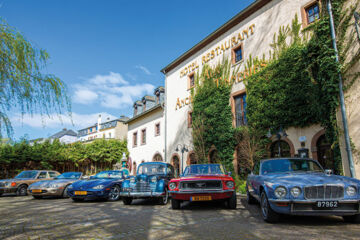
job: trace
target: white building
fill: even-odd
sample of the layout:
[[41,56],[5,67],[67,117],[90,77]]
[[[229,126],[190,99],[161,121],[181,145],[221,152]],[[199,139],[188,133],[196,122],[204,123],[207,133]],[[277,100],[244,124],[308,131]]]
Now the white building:
[[31,146],[35,144],[36,143],[40,144],[46,142],[46,141],[50,141],[51,143],[56,139],[57,139],[61,142],[59,143],[70,144],[75,142],[78,140],[77,133],[74,131],[73,130],[64,128],[63,130],[56,133],[47,138],[40,138],[28,141]]
[[96,139],[112,139],[125,140],[127,136],[127,126],[126,122],[129,118],[125,116],[121,116],[120,118],[113,120],[107,119],[107,121],[103,122],[102,123],[102,119],[101,115],[99,115],[98,120],[98,122],[93,125],[78,131],[78,135],[79,141],[84,142],[90,142]]
[[165,135],[164,114],[164,87],[157,87],[154,92],[154,96],[144,96],[141,101],[136,101],[133,106],[134,112],[133,117],[127,121],[128,127],[128,132],[127,136],[128,142],[128,148],[133,166],[131,167],[133,175],[136,175],[136,169],[139,164],[143,162],[156,161],[164,161],[164,151],[165,143],[164,139]]
[[[190,95],[190,90],[194,85],[194,73],[201,70],[204,64],[214,65],[220,62],[225,58],[231,60],[233,70],[240,66],[240,71],[237,75],[232,90],[230,101],[233,113],[233,121],[234,127],[246,124],[245,112],[246,100],[246,91],[243,80],[252,73],[244,71],[246,62],[250,56],[262,58],[263,54],[269,60],[270,43],[272,43],[274,34],[278,32],[280,26],[290,25],[296,14],[301,22],[304,29],[319,17],[320,6],[318,0],[257,0],[193,47],[161,70],[165,74],[166,110],[165,118],[166,126],[166,160],[171,163],[183,160],[183,166],[196,162],[195,155],[192,150]],[[301,147],[299,137],[306,136],[305,148],[310,149],[310,156],[322,163],[326,157],[330,156],[330,147],[324,140],[324,130],[319,124],[306,128],[292,128],[286,129],[288,136],[278,141],[275,137],[268,153],[277,157],[276,144],[284,144],[287,156],[295,156],[297,150]],[[187,149],[182,160],[180,151],[185,144]],[[237,160],[235,155],[234,161],[235,169]]]

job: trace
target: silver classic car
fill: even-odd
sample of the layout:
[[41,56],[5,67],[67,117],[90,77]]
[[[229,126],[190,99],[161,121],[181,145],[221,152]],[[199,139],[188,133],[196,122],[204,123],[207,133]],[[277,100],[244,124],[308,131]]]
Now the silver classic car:
[[331,174],[330,171],[325,171],[317,161],[311,159],[293,158],[283,158],[281,159],[269,159],[263,160],[256,164],[251,174],[248,175],[246,187],[247,193],[247,200],[250,205],[259,201],[261,208],[261,212],[264,220],[268,222],[276,222],[282,214],[299,215],[333,215],[342,216],[345,221],[360,223],[360,180],[353,178]]
[[40,199],[46,196],[68,197],[67,192],[67,187],[71,184],[81,179],[82,177],[82,173],[80,172],[66,172],[56,177],[52,180],[47,180],[41,181],[31,184],[28,188],[28,193],[32,195],[35,199]]

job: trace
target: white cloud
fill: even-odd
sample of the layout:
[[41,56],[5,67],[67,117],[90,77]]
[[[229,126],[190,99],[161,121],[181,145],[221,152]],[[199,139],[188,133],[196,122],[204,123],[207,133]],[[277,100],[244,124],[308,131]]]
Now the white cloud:
[[140,65],[136,65],[135,68],[142,70],[145,74],[150,75],[151,75],[151,73],[148,68],[147,68],[144,66]]
[[110,75],[97,75],[89,79],[85,79],[83,83],[74,85],[75,90],[74,95],[74,102],[86,105],[93,104],[96,100],[99,105],[107,108],[120,109],[124,109],[131,106],[133,102],[140,98],[146,94],[152,94],[155,87],[151,84],[146,83],[142,84],[131,85],[125,80],[122,77],[119,73],[110,72]]
[[32,114],[34,115],[26,114],[22,116],[19,112],[10,118],[14,126],[19,126],[26,125],[35,128],[54,128],[59,129],[65,127],[70,129],[77,130],[90,126],[97,123],[98,117],[100,113],[102,117],[102,121],[106,121],[108,117],[111,120],[118,118],[112,115],[105,112],[89,114],[84,114],[72,113],[72,117],[62,114],[61,115],[55,114],[41,116],[40,114]]
[[80,88],[75,91],[74,102],[83,104],[87,104],[92,103],[98,98],[98,94],[92,91],[87,89],[82,89]]

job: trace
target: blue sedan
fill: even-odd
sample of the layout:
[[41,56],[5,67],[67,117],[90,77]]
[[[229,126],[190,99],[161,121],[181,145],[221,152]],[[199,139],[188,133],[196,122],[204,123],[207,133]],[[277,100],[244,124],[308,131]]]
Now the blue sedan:
[[67,192],[69,197],[71,197],[73,201],[82,201],[86,199],[102,199],[106,200],[115,201],[120,198],[121,186],[123,181],[126,177],[123,171],[103,171],[91,177],[87,180],[81,180],[74,183],[69,186]]
[[271,159],[263,160],[254,166],[252,173],[248,175],[246,187],[247,193],[247,200],[249,204],[260,202],[262,217],[267,222],[274,222],[278,221],[281,214],[298,215],[333,215],[342,216],[345,221],[359,223],[360,221],[360,180],[343,176],[336,175],[332,175],[330,170],[324,170],[317,161],[311,159],[293,158],[285,159]]

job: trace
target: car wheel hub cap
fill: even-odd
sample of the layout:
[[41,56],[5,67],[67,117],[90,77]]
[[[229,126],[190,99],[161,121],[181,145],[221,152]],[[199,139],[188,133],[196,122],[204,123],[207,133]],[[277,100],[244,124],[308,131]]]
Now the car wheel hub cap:
[[119,189],[116,187],[115,187],[111,189],[110,196],[111,199],[116,199],[118,197],[119,193]]
[[264,217],[267,217],[267,210],[268,212],[267,206],[267,202],[265,197],[263,197],[262,200],[262,205],[261,203],[262,207],[262,213]]

